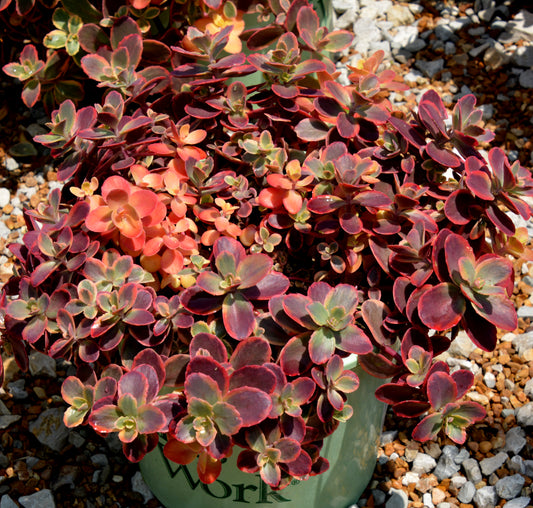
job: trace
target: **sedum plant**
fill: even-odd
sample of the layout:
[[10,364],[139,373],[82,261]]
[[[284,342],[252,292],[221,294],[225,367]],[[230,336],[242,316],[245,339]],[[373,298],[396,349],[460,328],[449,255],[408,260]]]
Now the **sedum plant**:
[[[18,262],[17,272],[1,291],[0,310],[3,315],[1,345],[26,369],[30,348],[74,362],[79,372],[63,383],[66,426],[89,425],[101,434],[117,433],[129,460],[138,461],[156,445],[159,433],[166,433],[165,456],[182,465],[198,458],[198,472],[203,483],[215,482],[225,458],[236,453],[240,469],[258,475],[275,490],[328,469],[328,462],[320,453],[324,439],[361,409],[349,407],[346,396],[360,386],[357,374],[344,368],[343,360],[355,353],[363,370],[384,381],[375,394],[403,418],[423,417],[412,435],[424,442],[442,431],[457,443],[465,442],[467,426],[485,417],[482,405],[461,400],[474,383],[471,372],[452,371],[438,358],[461,329],[486,352],[495,348],[498,329],[513,330],[518,324],[511,298],[514,280],[513,262],[533,258],[508,214],[530,218],[532,211],[525,198],[533,195],[533,177],[519,162],[510,163],[501,149],[481,150],[493,135],[482,126],[473,95],[463,97],[449,113],[435,91],[425,92],[416,111],[400,112],[388,100],[389,91],[405,89],[392,71],[383,68],[381,51],[350,69],[348,86],[337,83],[335,66],[324,53],[343,50],[350,42],[349,33],[319,28],[318,18],[306,0],[257,2],[249,10],[268,25],[257,28],[246,27],[240,5],[221,1],[185,2],[135,0],[104,14],[86,7],[82,13],[65,0],[53,19],[57,29],[45,40],[75,58],[74,34],[85,53],[78,62],[86,80],[105,94],[93,105],[80,106],[67,99],[51,114],[48,133],[34,137],[56,157],[64,189],[51,192],[49,202],[26,212],[28,230],[20,244],[10,246]],[[27,45],[20,64],[8,64],[5,71],[29,80],[33,105],[43,69],[36,47]],[[263,75],[251,86],[245,77]]]

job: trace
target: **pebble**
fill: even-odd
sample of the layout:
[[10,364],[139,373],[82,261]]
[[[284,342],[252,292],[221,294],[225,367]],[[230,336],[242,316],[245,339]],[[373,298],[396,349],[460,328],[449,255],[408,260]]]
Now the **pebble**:
[[502,466],[509,458],[506,452],[500,452],[494,456],[483,459],[480,463],[481,470],[485,476],[489,476]]
[[510,29],[513,31],[518,33],[529,41],[533,41],[533,14],[527,10],[523,9],[514,17],[514,19],[508,23],[508,30]]
[[503,508],[526,508],[529,506],[531,499],[530,497],[519,497],[509,501],[503,505]]
[[8,494],[6,494],[1,497],[0,502],[0,508],[18,508],[18,506]]
[[5,404],[0,400],[0,430],[4,430],[12,424],[21,419],[21,415],[13,415],[9,410]]
[[460,465],[461,464],[467,459],[471,456],[466,448],[462,448],[456,456],[455,454],[454,461],[455,463]]
[[450,478],[451,476],[459,471],[461,466],[455,463],[454,458],[443,454],[439,459],[438,463],[436,467],[433,472],[439,481],[441,481],[447,478]]
[[460,331],[457,336],[452,342],[449,349],[448,348],[448,353],[453,356],[458,356],[466,358],[469,358],[471,353],[473,353],[476,348],[472,341],[469,337],[466,332]]
[[139,470],[132,476],[131,480],[132,490],[135,492],[139,493],[143,496],[145,504],[149,501],[154,497],[151,491],[144,481]]
[[[530,332],[514,336],[512,342],[513,346],[517,351],[520,356],[524,354],[529,349],[533,348],[533,332]],[[527,306],[523,306],[520,308],[527,308]]]
[[71,429],[69,433],[68,440],[69,444],[70,444],[76,448],[80,448],[86,443],[86,439],[78,432],[75,432],[77,431]]
[[490,42],[486,42],[472,49],[468,52],[471,57],[476,58],[480,55],[484,53],[490,46]]
[[30,423],[29,429],[37,438],[39,442],[47,446],[53,450],[59,452],[63,449],[67,442],[69,431],[63,422],[64,408],[51,408],[42,412],[36,420]]
[[396,430],[387,430],[389,431],[384,431],[381,435],[380,441],[382,446],[386,444],[394,442],[398,435],[398,431]]
[[333,7],[336,12],[340,12],[341,13],[351,9],[355,12],[359,9],[359,6],[357,0],[332,0]]
[[404,77],[405,82],[408,83],[424,83],[427,81],[426,80],[421,73],[415,70],[410,70]]
[[391,488],[389,492],[390,496],[385,505],[385,508],[407,508],[409,501],[407,493],[402,490]]
[[[525,318],[532,318],[533,316],[533,306],[522,305],[517,311],[517,313],[518,317]],[[533,71],[531,71],[531,79],[533,80]],[[528,88],[533,88],[533,81],[532,82],[532,86],[528,86]]]
[[429,61],[423,60],[419,60],[415,62],[415,67],[419,69],[424,74],[431,79],[439,72],[443,70],[444,64],[444,59],[435,59],[437,60]]
[[467,481],[467,480],[464,476],[460,475],[458,475],[452,477],[450,483],[450,490],[454,490],[456,493]]
[[469,481],[470,481],[475,485],[479,483],[482,479],[482,476],[478,461],[472,458],[463,461],[462,466]]
[[395,26],[407,25],[411,25],[415,22],[415,18],[408,6],[400,5],[393,5],[387,10],[386,14],[387,20]]
[[380,30],[373,20],[364,18],[358,18],[353,24],[353,28],[354,32],[359,34],[356,42],[355,49],[357,51],[363,55],[368,55],[370,48],[370,44],[373,42],[381,42],[382,35]]
[[424,447],[425,450],[428,455],[435,459],[438,459],[442,453],[442,450],[440,446],[435,442],[431,441],[427,443],[426,443]]
[[422,497],[422,501],[424,505],[424,507],[430,508],[434,508],[434,503],[433,505],[431,493],[427,492],[429,493],[424,493]]
[[21,505],[25,508],[55,508],[55,503],[53,498],[52,493],[49,489],[44,489],[42,490],[30,495],[20,497],[18,500]]
[[336,21],[336,26],[340,29],[349,29],[353,24],[356,18],[356,14],[355,11],[351,10],[346,10]]
[[28,398],[28,394],[25,388],[25,379],[18,379],[18,380],[11,382],[7,384],[8,391],[9,391],[15,400],[24,400]]
[[19,169],[19,163],[13,158],[7,155],[4,159],[4,166],[6,170],[10,171],[14,171]]
[[483,379],[486,386],[490,389],[494,388],[496,385],[496,378],[492,372],[486,372]]
[[10,203],[11,195],[11,191],[7,188],[0,188],[0,208],[2,208]]
[[488,70],[492,70],[493,71],[507,64],[510,60],[510,56],[503,50],[496,47],[490,46],[485,52],[483,56],[483,61]]
[[523,390],[526,396],[530,398],[533,398],[533,378],[531,379],[529,379],[526,383]]
[[485,486],[477,490],[473,498],[474,503],[477,508],[495,508],[498,501],[497,493],[495,487],[491,486]]
[[[425,47],[426,43],[418,37],[418,29],[414,26],[399,26],[394,30],[394,34],[390,38],[390,44],[391,48],[396,49],[404,48],[409,51],[417,51]],[[416,42],[417,40],[422,42]]]
[[517,423],[521,426],[525,427],[526,426],[533,426],[533,402],[529,402],[521,407],[516,411],[516,415]]
[[432,501],[434,505],[438,506],[445,501],[446,497],[446,495],[444,491],[438,488],[434,488],[432,492]]
[[418,453],[416,457],[414,458],[412,466],[412,471],[419,473],[428,473],[432,471],[436,467],[437,463],[435,459],[429,455],[424,453]]
[[52,378],[56,378],[56,363],[54,359],[42,353],[37,351],[33,351],[29,357],[29,365],[30,373],[34,376],[44,375]]
[[533,67],[533,46],[522,46],[517,48],[512,57],[515,64],[522,67]]
[[56,491],[61,488],[67,487],[68,489],[72,490],[76,487],[76,483],[81,469],[77,466],[69,465],[63,465],[59,473],[57,481],[52,485],[52,490]]
[[100,454],[95,454],[91,457],[91,461],[95,466],[102,467],[107,466],[109,463],[107,456],[105,454],[99,453]]
[[468,480],[461,488],[456,498],[462,503],[469,504],[472,500],[476,492],[476,488],[474,483]]
[[374,499],[374,503],[378,505],[383,505],[386,501],[387,497],[386,493],[379,489],[374,489],[373,488],[372,493]]
[[434,33],[438,40],[446,42],[452,40],[457,40],[457,36],[455,35],[452,27],[448,24],[439,24],[434,28]]
[[507,452],[511,452],[516,455],[520,452],[527,443],[526,438],[526,434],[524,430],[520,427],[512,427],[506,434],[505,446],[503,450]]
[[420,478],[418,473],[413,471],[409,471],[407,472],[406,472],[402,480],[402,485],[407,486],[412,483],[416,484],[419,480]]
[[533,70],[529,69],[520,74],[519,79],[519,84],[524,88],[533,88]]
[[504,477],[498,480],[495,485],[496,491],[499,497],[503,499],[512,499],[519,495],[525,483],[525,480],[523,476],[519,474],[515,474],[513,475]]
[[511,472],[512,471],[522,474],[526,474],[526,467],[524,461],[524,460],[521,456],[517,455],[516,455],[510,459],[507,463],[507,466]]

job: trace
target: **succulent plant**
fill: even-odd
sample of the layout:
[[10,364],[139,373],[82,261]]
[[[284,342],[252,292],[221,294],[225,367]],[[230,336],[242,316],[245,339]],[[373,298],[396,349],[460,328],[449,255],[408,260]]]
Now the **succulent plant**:
[[[336,67],[326,54],[344,49],[350,42],[349,33],[323,28],[306,0],[259,2],[248,11],[268,24],[250,29],[236,3],[210,0],[114,2],[101,11],[88,2],[60,1],[47,19],[39,2],[0,2],[0,18],[11,9],[49,22],[42,27],[45,45],[29,44],[20,49],[19,61],[4,64],[4,72],[24,82],[23,99],[32,107],[41,97],[50,111],[49,133],[36,136],[58,162],[58,177],[65,186],[50,193],[49,202],[26,211],[27,230],[22,243],[10,246],[17,261],[17,272],[4,287],[0,296],[1,344],[26,369],[31,348],[75,363],[79,372],[63,382],[66,426],[89,425],[102,434],[117,433],[129,460],[138,461],[166,434],[165,455],[178,464],[189,464],[198,456],[197,471],[204,484],[216,481],[225,458],[235,452],[240,469],[258,475],[275,490],[328,469],[328,462],[321,454],[323,440],[354,414],[346,396],[358,388],[359,378],[343,364],[354,353],[362,369],[383,381],[375,394],[403,418],[423,417],[412,434],[422,442],[442,431],[457,443],[465,442],[467,426],[485,416],[480,404],[461,400],[474,381],[470,372],[452,371],[439,358],[460,330],[465,330],[476,346],[488,351],[496,346],[497,329],[514,330],[518,319],[511,300],[515,263],[533,256],[508,214],[531,218],[532,210],[524,198],[533,195],[533,177],[518,161],[511,164],[501,149],[487,146],[493,135],[481,125],[481,114],[472,95],[461,98],[450,114],[435,91],[423,93],[416,112],[400,112],[386,97],[406,88],[385,64],[381,50],[350,69],[348,86],[336,82]],[[85,84],[90,93],[81,104]]]

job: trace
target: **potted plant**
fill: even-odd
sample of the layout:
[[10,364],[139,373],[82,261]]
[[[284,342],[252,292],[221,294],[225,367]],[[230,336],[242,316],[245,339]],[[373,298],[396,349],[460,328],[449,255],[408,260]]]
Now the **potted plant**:
[[[306,1],[258,3],[254,11],[261,16],[274,13],[268,26],[247,31],[236,4],[204,0],[202,15],[189,25],[174,26],[159,39],[150,39],[128,12],[146,14],[149,2],[132,2],[134,9],[86,29],[81,69],[105,92],[99,104],[78,107],[67,99],[51,114],[50,133],[35,137],[59,159],[58,175],[65,187],[51,192],[48,204],[26,212],[28,231],[20,244],[10,246],[20,268],[2,291],[2,345],[24,369],[29,348],[71,360],[79,370],[63,382],[66,426],[89,425],[104,436],[116,432],[130,461],[142,461],[145,478],[161,475],[152,468],[164,455],[186,485],[182,494],[156,492],[163,500],[175,498],[180,506],[206,506],[214,496],[221,507],[249,501],[251,492],[262,502],[288,502],[301,481],[322,506],[343,506],[356,500],[365,485],[356,487],[339,474],[346,457],[333,464],[342,449],[352,456],[367,448],[359,474],[367,482],[375,463],[375,440],[383,413],[368,392],[404,418],[422,417],[412,435],[423,442],[442,432],[459,444],[465,441],[467,426],[485,417],[481,405],[462,399],[474,382],[471,371],[451,370],[438,358],[461,328],[483,350],[495,349],[498,329],[513,330],[518,324],[511,298],[514,280],[513,260],[532,259],[523,231],[514,227],[508,211],[529,219],[532,211],[523,198],[533,195],[533,178],[518,162],[511,164],[501,149],[480,150],[493,136],[483,126],[472,94],[459,99],[450,116],[436,91],[425,92],[416,111],[401,113],[387,98],[390,91],[405,89],[391,70],[383,69],[380,51],[351,69],[349,86],[337,83],[335,66],[323,53],[344,49],[351,41],[348,33],[320,28],[318,17]],[[229,468],[246,473],[251,481],[221,479]],[[170,57],[155,65],[145,57],[155,47]],[[259,70],[264,81],[248,87],[239,79]],[[185,466],[194,461],[201,486]],[[359,422],[367,434],[346,430]],[[246,40],[251,54],[242,54],[242,38]],[[301,60],[303,50],[317,57]]]

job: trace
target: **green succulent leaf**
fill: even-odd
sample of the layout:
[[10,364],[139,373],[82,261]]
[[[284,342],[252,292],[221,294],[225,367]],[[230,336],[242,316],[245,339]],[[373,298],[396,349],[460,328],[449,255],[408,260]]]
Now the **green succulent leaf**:
[[317,301],[313,301],[306,306],[306,309],[313,320],[318,326],[326,326],[328,322],[329,317],[329,313],[322,303]]
[[326,327],[322,327],[312,333],[309,345],[309,353],[313,362],[319,365],[327,362],[334,353],[336,345],[335,334],[332,330]]
[[54,49],[59,49],[65,47],[67,39],[67,34],[65,31],[57,29],[59,30],[54,30],[48,33],[43,40],[43,43],[46,47]]

